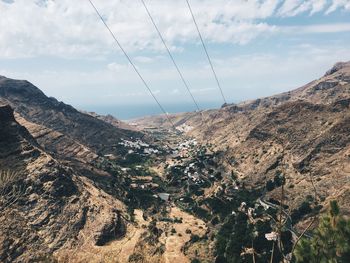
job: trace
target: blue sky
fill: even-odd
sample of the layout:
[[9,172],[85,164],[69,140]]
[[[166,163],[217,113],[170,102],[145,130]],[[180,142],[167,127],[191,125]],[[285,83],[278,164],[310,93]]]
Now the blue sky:
[[[350,0],[215,0],[190,0],[226,97],[230,103],[274,94],[296,88],[324,74],[335,62],[350,60]],[[103,26],[87,1],[0,0],[0,74],[13,78],[26,79],[35,84],[47,94],[81,109],[109,111],[122,118],[131,117],[112,109],[136,105],[154,105],[153,100]],[[117,0],[113,1],[94,0],[95,3],[157,97],[169,112],[182,109],[173,105],[184,105],[183,110],[191,110],[191,101],[140,1]],[[222,101],[184,0],[145,0],[192,91],[202,108],[221,105]],[[143,107],[142,113],[147,114],[156,112],[152,106],[149,111]]]

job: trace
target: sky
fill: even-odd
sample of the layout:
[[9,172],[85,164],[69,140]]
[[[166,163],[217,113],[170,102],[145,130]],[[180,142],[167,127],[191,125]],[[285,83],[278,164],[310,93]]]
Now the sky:
[[[296,88],[321,76],[337,62],[350,60],[350,0],[189,0],[226,98],[227,102],[237,102],[271,95]],[[81,109],[113,114],[123,119],[159,112],[154,101],[96,14],[88,0],[0,0],[0,74],[12,78],[29,80],[47,94]],[[194,110],[195,108],[187,91],[180,79],[140,0],[92,0],[114,33],[161,104],[170,112]],[[200,107],[204,108],[220,106],[223,102],[200,41],[185,0],[144,0],[151,13]]]

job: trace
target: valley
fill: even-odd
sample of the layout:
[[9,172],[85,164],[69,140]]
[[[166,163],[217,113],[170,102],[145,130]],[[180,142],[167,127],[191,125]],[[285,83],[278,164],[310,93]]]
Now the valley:
[[[29,82],[0,77],[0,194],[0,262],[190,262],[224,262],[292,262],[293,243],[302,235],[310,239],[320,216],[327,211],[330,200],[337,199],[342,215],[350,216],[350,62],[337,64],[321,78],[293,91],[249,102],[225,105],[220,109],[170,115],[177,130],[170,129],[165,116],[148,117],[124,123],[112,117],[83,112],[47,96]],[[203,123],[201,113],[207,121]]]

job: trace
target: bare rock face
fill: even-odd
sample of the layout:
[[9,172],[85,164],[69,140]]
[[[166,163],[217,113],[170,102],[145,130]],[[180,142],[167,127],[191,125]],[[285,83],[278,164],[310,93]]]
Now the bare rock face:
[[[0,185],[0,262],[54,262],[53,255],[72,248],[77,250],[84,245],[104,244],[109,241],[122,236],[126,230],[126,225],[121,216],[124,212],[124,205],[116,199],[95,187],[94,183],[71,168],[63,165],[49,154],[45,152],[25,128],[17,123],[14,117],[12,108],[8,106],[0,106],[0,172],[9,172],[11,175],[9,183]],[[102,225],[101,231],[95,232],[95,237],[90,236],[94,229],[100,229]]]
[[95,244],[97,246],[102,246],[109,242],[109,241],[114,240],[120,238],[124,236],[126,231],[126,227],[123,221],[120,216],[120,214],[118,211],[114,211],[114,213],[110,219],[103,225],[97,230],[94,236]]
[[326,72],[325,76],[331,75],[338,71],[342,69],[349,68],[350,66],[350,62],[339,62],[335,64],[330,70]]

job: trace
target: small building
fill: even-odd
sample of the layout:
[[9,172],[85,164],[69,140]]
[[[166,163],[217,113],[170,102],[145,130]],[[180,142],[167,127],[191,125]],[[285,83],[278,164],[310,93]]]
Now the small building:
[[165,193],[159,193],[158,195],[160,199],[161,199],[165,201],[169,201],[170,195],[171,194]]

